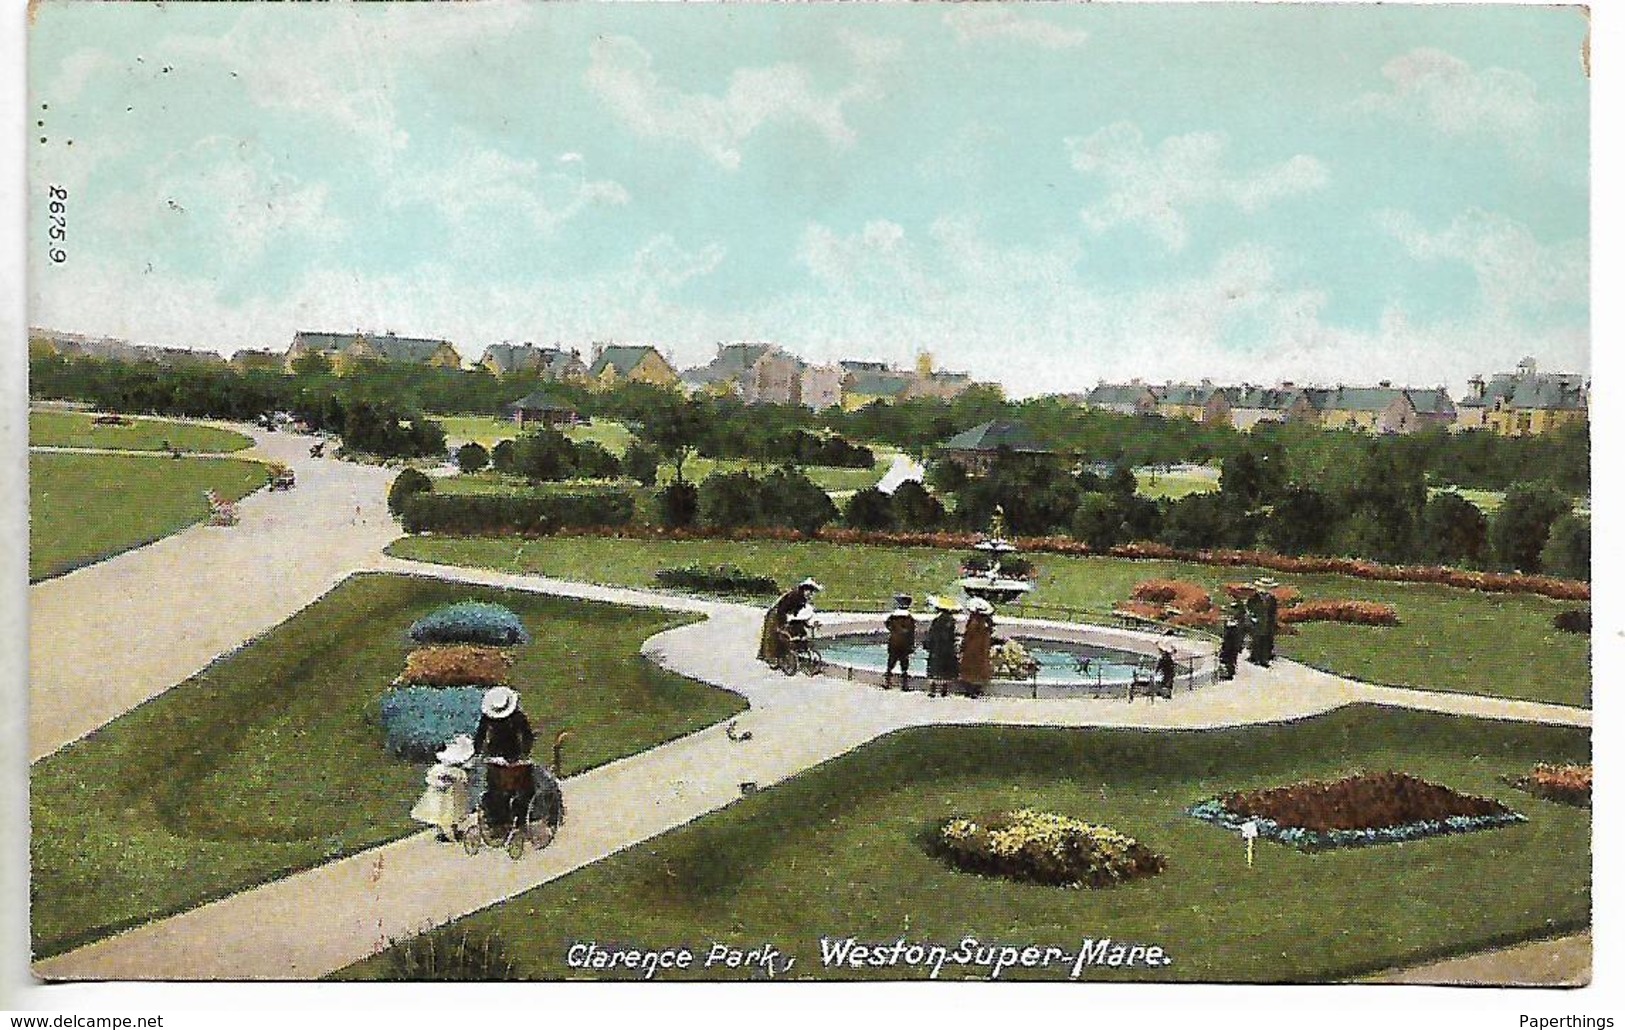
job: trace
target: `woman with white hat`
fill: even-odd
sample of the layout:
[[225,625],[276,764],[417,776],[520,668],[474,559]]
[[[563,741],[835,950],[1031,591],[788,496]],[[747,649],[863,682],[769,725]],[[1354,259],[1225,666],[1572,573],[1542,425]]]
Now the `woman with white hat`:
[[758,659],[773,664],[782,657],[785,645],[782,634],[791,618],[803,609],[811,605],[813,594],[822,589],[821,585],[809,577],[781,596],[767,612],[759,644]]
[[426,789],[409,814],[414,820],[437,828],[437,840],[450,841],[457,835],[457,827],[470,810],[467,763],[474,757],[473,739],[464,733],[455,737],[436,756],[436,763],[426,773]]
[[959,679],[965,685],[967,694],[972,697],[980,697],[993,678],[991,650],[994,625],[992,604],[983,598],[973,598],[966,603],[968,617],[959,653]]
[[488,826],[495,828],[511,825],[516,806],[528,802],[528,792],[535,789],[529,758],[536,737],[528,719],[520,708],[520,695],[509,687],[497,686],[486,691],[481,704],[481,717],[473,742],[473,751],[486,757],[490,768],[488,785],[483,801]]

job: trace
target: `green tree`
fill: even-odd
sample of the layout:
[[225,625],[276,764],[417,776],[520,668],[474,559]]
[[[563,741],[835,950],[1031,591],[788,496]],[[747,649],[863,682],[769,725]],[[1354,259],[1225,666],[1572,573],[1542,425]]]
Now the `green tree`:
[[652,486],[657,481],[658,473],[659,455],[652,446],[639,442],[634,442],[627,450],[621,460],[622,472],[644,486]]
[[1540,554],[1541,568],[1548,574],[1572,579],[1587,580],[1591,578],[1590,558],[1591,536],[1589,521],[1571,513],[1559,516],[1552,523],[1546,543]]
[[1490,527],[1490,540],[1495,560],[1506,568],[1531,573],[1541,572],[1541,553],[1548,539],[1552,525],[1559,517],[1570,512],[1572,507],[1571,499],[1547,481],[1514,483],[1509,487]]
[[920,483],[913,481],[905,481],[896,488],[891,499],[892,505],[899,527],[910,530],[923,531],[939,529],[947,519],[943,504]]
[[825,491],[797,469],[787,467],[773,470],[761,483],[761,511],[767,524],[793,528],[811,536],[839,517],[840,513]]
[[1486,555],[1488,536],[1488,522],[1478,507],[1455,492],[1442,492],[1428,499],[1422,515],[1420,553],[1425,560],[1441,564],[1479,564]]
[[1124,533],[1124,524],[1116,498],[1104,492],[1092,491],[1081,494],[1070,527],[1071,535],[1089,546],[1092,550],[1104,552],[1122,540]]
[[764,521],[762,506],[762,483],[750,474],[745,472],[711,474],[698,487],[698,516],[703,525],[718,528],[731,528],[762,525]]
[[1265,522],[1263,538],[1280,553],[1292,555],[1324,554],[1342,516],[1334,501],[1320,491],[1310,487],[1293,486],[1286,489],[1277,500]]
[[413,495],[432,492],[434,482],[420,470],[409,468],[402,471],[392,482],[387,497],[387,507],[392,514],[399,515],[402,511],[407,500]]
[[465,474],[476,473],[486,468],[489,462],[489,454],[483,446],[476,442],[469,442],[461,446],[456,453],[456,460],[460,471]]
[[855,492],[848,501],[843,516],[845,523],[852,528],[870,530],[891,530],[897,527],[898,519],[893,506],[893,498],[875,487],[869,487]]

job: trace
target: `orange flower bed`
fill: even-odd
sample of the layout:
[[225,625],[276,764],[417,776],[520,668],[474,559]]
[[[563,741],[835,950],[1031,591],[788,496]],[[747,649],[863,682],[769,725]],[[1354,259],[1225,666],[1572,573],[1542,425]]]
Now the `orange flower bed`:
[[1397,613],[1391,606],[1374,602],[1351,600],[1313,600],[1300,603],[1290,608],[1281,609],[1278,616],[1279,622],[1285,624],[1328,621],[1373,626],[1391,626],[1400,624]]
[[[1298,603],[1301,598],[1301,592],[1296,588],[1285,585],[1279,585],[1267,591],[1275,597],[1280,608],[1284,608]],[[1245,600],[1259,591],[1250,583],[1230,583],[1223,586],[1224,591],[1232,600]]]
[[431,686],[493,686],[506,684],[512,657],[500,649],[488,646],[459,644],[418,648],[408,653],[405,672],[395,683]]
[[1537,764],[1528,775],[1506,779],[1508,783],[1537,796],[1561,803],[1586,806],[1591,804],[1593,769],[1592,765],[1559,765]]
[[1242,818],[1267,818],[1284,827],[1296,827],[1315,832],[1393,827],[1416,822],[1441,820],[1451,817],[1496,816],[1509,811],[1494,799],[1466,795],[1403,773],[1386,772],[1351,776],[1334,782],[1308,781],[1284,787],[1228,794],[1220,799],[1225,810]]
[[1175,606],[1185,612],[1203,611],[1212,608],[1211,596],[1197,585],[1184,581],[1157,579],[1140,583],[1133,590],[1131,596],[1134,600]]

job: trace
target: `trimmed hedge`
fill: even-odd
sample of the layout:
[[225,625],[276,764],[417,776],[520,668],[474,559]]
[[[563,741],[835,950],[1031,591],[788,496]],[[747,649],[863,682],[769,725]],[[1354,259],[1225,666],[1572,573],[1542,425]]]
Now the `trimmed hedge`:
[[518,616],[510,610],[500,605],[486,602],[464,601],[437,610],[416,621],[409,630],[409,636],[416,642],[427,644],[480,644],[503,647],[530,642],[530,638]]
[[724,564],[713,567],[694,565],[656,570],[655,576],[658,582],[667,587],[726,594],[765,595],[779,593],[779,586],[772,577],[747,573],[736,566]]
[[396,757],[415,762],[433,762],[434,755],[458,734],[473,735],[477,731],[484,688],[468,686],[448,687],[406,686],[389,692],[379,704],[379,718],[385,733],[386,749]]
[[408,533],[431,532],[452,535],[545,535],[566,527],[623,526],[631,522],[635,512],[635,497],[629,490],[610,490],[597,492],[548,494],[539,496],[418,494],[407,499],[402,510],[402,523]]

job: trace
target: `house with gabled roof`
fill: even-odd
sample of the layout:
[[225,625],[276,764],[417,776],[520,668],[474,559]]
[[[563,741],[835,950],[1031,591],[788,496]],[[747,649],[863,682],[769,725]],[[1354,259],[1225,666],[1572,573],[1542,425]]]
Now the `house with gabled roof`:
[[1318,411],[1304,390],[1287,381],[1274,388],[1250,385],[1224,388],[1230,411],[1231,424],[1238,430],[1249,431],[1262,422],[1318,422]]
[[1487,382],[1477,375],[1469,381],[1469,393],[1457,402],[1456,428],[1461,429],[1486,429],[1504,436],[1538,435],[1568,424],[1584,422],[1589,418],[1589,383],[1581,375],[1572,373],[1540,373],[1533,358],[1524,358],[1513,373],[1499,373]]
[[502,416],[521,428],[536,426],[561,428],[576,425],[580,420],[579,412],[572,403],[544,389],[539,389],[518,400],[503,406]]
[[578,381],[587,378],[588,368],[578,349],[565,350],[557,345],[539,346],[529,343],[516,344],[505,342],[488,346],[477,364],[498,377],[515,374],[534,374],[546,381]]
[[1223,389],[1204,379],[1198,385],[1166,383],[1162,388],[1153,391],[1157,397],[1155,412],[1165,418],[1182,418],[1205,424],[1230,424],[1230,402]]
[[594,361],[588,371],[589,382],[596,389],[606,389],[629,382],[640,382],[658,386],[673,387],[678,385],[679,379],[676,369],[651,345],[610,345],[594,344]]
[[1350,430],[1383,434],[1399,434],[1415,432],[1429,425],[1450,426],[1455,420],[1454,406],[1443,386],[1428,390],[1392,386],[1391,381],[1383,381],[1374,387],[1350,387],[1340,384],[1334,388],[1310,388],[1304,391],[1318,414],[1317,421],[1322,428]]
[[1123,384],[1109,384],[1102,381],[1085,396],[1083,405],[1087,408],[1131,415],[1147,415],[1156,413],[1160,397],[1160,392],[1137,378]]
[[370,361],[389,362],[455,369],[462,368],[462,358],[450,342],[442,339],[403,337],[391,332],[380,334],[358,332],[338,333],[297,331],[285,357],[285,368],[291,372],[297,359],[309,353],[318,353],[327,358],[335,372],[342,373],[352,370],[359,364]]

